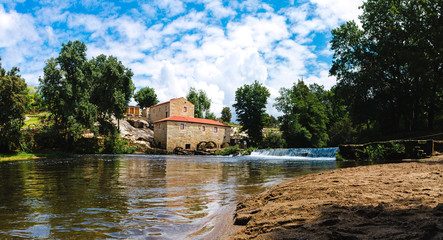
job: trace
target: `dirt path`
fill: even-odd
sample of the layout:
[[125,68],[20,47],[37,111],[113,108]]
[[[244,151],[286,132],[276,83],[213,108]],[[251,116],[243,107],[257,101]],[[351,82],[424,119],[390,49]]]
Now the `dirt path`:
[[246,199],[238,204],[236,212],[236,223],[244,226],[231,238],[236,239],[443,239],[443,156],[422,162],[414,162],[366,166],[343,169],[304,176],[281,184],[261,194]]

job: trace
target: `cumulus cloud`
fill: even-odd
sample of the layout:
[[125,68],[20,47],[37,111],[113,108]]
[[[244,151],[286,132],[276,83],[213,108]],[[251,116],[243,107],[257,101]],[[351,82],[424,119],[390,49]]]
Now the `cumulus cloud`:
[[[288,1],[286,6],[277,9],[274,5],[265,3],[259,0],[236,1],[208,0],[189,1],[173,0],[162,0],[139,4],[135,2],[130,3],[131,7],[121,7],[126,3],[116,3],[93,0],[84,1],[79,5],[69,1],[60,1],[58,5],[52,1],[43,1],[36,7],[18,12],[10,2],[8,6],[13,10],[6,10],[0,5],[0,57],[11,66],[19,66],[28,82],[35,85],[42,72],[45,60],[58,55],[61,44],[71,40],[80,40],[86,42],[88,49],[88,57],[93,57],[103,54],[115,56],[134,72],[133,80],[138,88],[146,86],[154,87],[161,102],[172,98],[185,96],[190,87],[204,90],[212,100],[211,111],[219,116],[223,106],[231,107],[235,100],[235,90],[245,84],[250,84],[256,80],[268,87],[272,95],[267,108],[270,114],[275,115],[279,114],[272,106],[274,98],[278,96],[278,90],[283,87],[290,87],[294,82],[303,77],[307,83],[317,83],[329,88],[335,84],[335,78],[328,76],[331,54],[329,44],[314,45],[314,36],[321,35],[327,40],[330,30],[345,21],[358,18],[361,1],[347,0],[315,0],[305,1],[301,4]],[[78,11],[81,6],[86,9]]]

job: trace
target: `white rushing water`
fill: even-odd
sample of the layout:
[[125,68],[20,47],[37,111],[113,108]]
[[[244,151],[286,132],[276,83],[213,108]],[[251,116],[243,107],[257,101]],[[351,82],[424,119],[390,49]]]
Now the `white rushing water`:
[[258,157],[279,157],[292,158],[300,160],[306,159],[307,160],[313,160],[317,159],[322,160],[335,160],[336,154],[338,150],[337,146],[332,148],[291,148],[269,149],[262,149],[254,150],[251,154],[251,156]]

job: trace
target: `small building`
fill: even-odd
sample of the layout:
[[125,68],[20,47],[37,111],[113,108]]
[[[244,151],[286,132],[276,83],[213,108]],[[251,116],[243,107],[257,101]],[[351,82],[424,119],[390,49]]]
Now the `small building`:
[[172,99],[169,101],[165,102],[149,107],[146,114],[148,122],[152,123],[159,120],[170,117],[171,116],[175,116],[194,117],[194,104],[193,104],[183,97]]
[[141,114],[140,107],[138,106],[127,106],[126,111],[126,115],[129,116],[141,116]]
[[230,142],[230,126],[213,120],[180,116],[173,116],[161,119],[154,122],[154,140],[158,147],[172,152],[177,146],[187,150],[197,150],[197,146],[200,142],[205,141],[207,142],[212,141],[220,148],[222,144]]

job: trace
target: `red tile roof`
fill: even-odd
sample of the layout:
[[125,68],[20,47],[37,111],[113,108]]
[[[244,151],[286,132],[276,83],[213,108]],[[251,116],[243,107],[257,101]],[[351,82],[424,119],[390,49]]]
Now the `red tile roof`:
[[193,123],[207,124],[210,125],[215,125],[220,126],[229,127],[229,125],[224,124],[214,120],[197,118],[188,117],[180,116],[172,116],[167,118],[166,118],[153,122],[155,123],[167,121],[190,122]]

